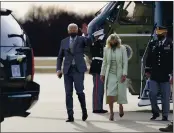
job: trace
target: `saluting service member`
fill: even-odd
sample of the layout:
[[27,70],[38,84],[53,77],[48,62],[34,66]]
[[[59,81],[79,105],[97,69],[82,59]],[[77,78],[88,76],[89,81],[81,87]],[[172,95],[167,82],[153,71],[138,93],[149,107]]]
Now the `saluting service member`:
[[103,110],[103,104],[104,88],[104,84],[101,80],[100,77],[100,73],[102,65],[103,55],[104,41],[104,31],[102,28],[101,30],[95,32],[93,35],[95,38],[95,42],[90,46],[90,50],[92,57],[92,61],[89,73],[93,75],[93,113],[105,113],[109,112],[107,110]]
[[147,58],[146,59],[146,70],[145,68],[146,76],[151,78],[149,83],[150,89],[149,94],[152,110],[152,115],[153,113],[151,120],[154,120],[161,115],[159,113],[159,108],[157,104],[157,94],[159,89],[161,90],[162,102],[162,119],[163,121],[167,121],[168,119],[168,115],[170,107],[170,96],[171,92],[170,85],[169,79],[170,81],[170,76],[168,75],[173,75],[173,42],[168,38],[167,37],[167,29],[164,27],[157,27],[156,32],[157,38],[159,39],[151,41],[149,45]]

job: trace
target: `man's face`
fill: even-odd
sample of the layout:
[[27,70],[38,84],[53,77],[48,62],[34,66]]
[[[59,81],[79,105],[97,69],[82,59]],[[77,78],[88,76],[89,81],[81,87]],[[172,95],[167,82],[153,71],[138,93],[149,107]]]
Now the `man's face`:
[[69,34],[76,33],[77,35],[78,31],[77,27],[73,26],[71,27],[70,27],[68,32]]
[[167,33],[161,33],[163,34],[158,34],[157,36],[159,40],[163,40],[166,36]]
[[111,46],[116,45],[117,41],[115,40],[110,40],[110,42]]

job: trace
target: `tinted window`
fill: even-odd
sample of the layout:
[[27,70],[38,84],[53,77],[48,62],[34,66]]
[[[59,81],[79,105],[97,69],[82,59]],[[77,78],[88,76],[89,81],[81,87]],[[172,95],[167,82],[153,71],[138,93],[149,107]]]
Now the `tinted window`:
[[122,24],[126,24],[143,25],[149,25],[153,24],[153,6],[152,2],[147,2],[133,1],[131,2],[127,1],[126,3],[125,1],[122,11],[120,12],[119,23]]
[[3,46],[22,46],[24,45],[23,42],[22,38],[18,37],[13,37],[9,38],[8,35],[10,34],[14,34],[21,35],[23,33],[20,26],[14,18],[10,15],[2,15],[1,18],[1,41],[0,45]]

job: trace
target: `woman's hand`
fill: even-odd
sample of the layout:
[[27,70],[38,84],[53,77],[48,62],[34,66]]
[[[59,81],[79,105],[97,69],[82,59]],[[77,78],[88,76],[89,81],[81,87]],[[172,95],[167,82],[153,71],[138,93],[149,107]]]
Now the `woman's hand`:
[[170,79],[169,83],[170,81],[170,84],[174,85],[173,84],[173,76],[171,76]]
[[125,82],[127,76],[126,75],[122,75],[121,79],[121,83]]
[[105,77],[106,76],[102,75],[101,74],[100,79],[103,83],[105,79]]

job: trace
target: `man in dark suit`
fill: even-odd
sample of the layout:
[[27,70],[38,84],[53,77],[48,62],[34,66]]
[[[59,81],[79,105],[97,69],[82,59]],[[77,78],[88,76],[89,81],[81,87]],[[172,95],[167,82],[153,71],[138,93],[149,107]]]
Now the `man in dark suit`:
[[[64,80],[66,95],[66,105],[67,109],[68,119],[66,122],[73,122],[74,120],[73,113],[74,115],[73,108],[73,84],[74,82],[76,92],[78,96],[79,101],[81,105],[83,115],[82,116],[82,120],[84,121],[86,120],[88,116],[87,113],[85,95],[83,91],[84,89],[84,74],[87,70],[86,61],[85,63],[84,56],[84,49],[87,45],[91,43],[91,41],[88,37],[78,36],[78,27],[76,24],[72,23],[73,24],[69,24],[68,29],[69,37],[66,38],[61,41],[60,51],[59,52],[57,60],[57,75],[60,79],[62,75],[62,71],[61,71],[63,59],[64,57],[64,66],[63,68]],[[87,29],[82,29],[85,36],[86,34],[87,36]]]
[[146,70],[145,68],[146,76],[151,78],[150,79],[149,85],[150,87],[149,95],[152,109],[152,113],[153,115],[151,119],[152,120],[154,120],[161,115],[159,113],[159,108],[157,104],[157,96],[159,88],[159,86],[161,90],[162,102],[162,119],[163,121],[167,121],[168,119],[168,115],[170,107],[170,98],[171,90],[169,81],[170,77],[169,75],[173,75],[173,42],[169,39],[167,37],[167,29],[164,27],[160,27],[162,26],[158,27],[157,26],[156,33],[158,39],[156,40],[151,41],[149,45],[147,58],[146,61]]
[[104,40],[104,31],[103,29],[100,30],[95,32],[93,35],[95,38],[94,44],[90,45],[90,52],[92,56],[92,62],[91,64],[89,73],[92,74],[93,78],[93,113],[105,113],[109,112],[107,110],[103,110],[103,104],[104,88],[104,84],[101,80],[100,77],[100,73],[102,65],[103,55],[103,51],[105,43]]

